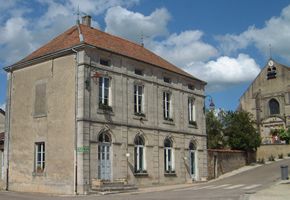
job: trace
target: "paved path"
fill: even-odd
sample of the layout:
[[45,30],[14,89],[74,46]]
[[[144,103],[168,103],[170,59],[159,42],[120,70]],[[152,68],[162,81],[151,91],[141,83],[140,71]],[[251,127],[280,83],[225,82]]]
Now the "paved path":
[[[116,194],[104,195],[74,196],[51,196],[35,194],[4,192],[0,193],[0,199],[3,200],[44,200],[62,200],[71,199],[82,200],[80,199],[89,200],[141,200],[153,200],[158,199],[163,200],[179,200],[177,199],[192,200],[196,199],[199,200],[248,200],[257,192],[261,190],[266,192],[267,188],[275,186],[280,179],[280,165],[285,164],[290,165],[290,159],[285,159],[287,160],[278,161],[249,170],[233,176],[209,182],[204,184],[188,185],[188,184],[173,186],[165,186],[159,187],[143,188],[136,192]],[[274,197],[270,200],[276,200]]]

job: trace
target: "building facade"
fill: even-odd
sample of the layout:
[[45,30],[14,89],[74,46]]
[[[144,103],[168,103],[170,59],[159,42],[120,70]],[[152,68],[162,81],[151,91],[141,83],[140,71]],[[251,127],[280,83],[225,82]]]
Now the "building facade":
[[119,181],[137,186],[159,184],[173,184],[207,180],[207,161],[206,138],[204,107],[204,88],[206,83],[190,75],[151,52],[142,46],[97,30],[90,26],[90,17],[85,16],[82,24],[78,24],[57,37],[21,61],[4,69],[8,72],[7,119],[7,132],[4,145],[7,150],[5,166],[8,170],[8,186],[9,190],[53,193],[80,194],[86,194],[102,181],[110,182]]
[[267,64],[246,91],[240,99],[240,108],[249,112],[252,113],[256,122],[259,133],[260,132],[262,140],[262,144],[284,143],[278,138],[277,131],[281,129],[285,129],[289,128],[290,124],[290,68],[277,62],[272,59],[269,59]]

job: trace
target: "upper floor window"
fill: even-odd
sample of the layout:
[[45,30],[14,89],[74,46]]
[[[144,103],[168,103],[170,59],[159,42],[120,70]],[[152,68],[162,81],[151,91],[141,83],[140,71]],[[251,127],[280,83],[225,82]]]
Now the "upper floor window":
[[188,98],[188,117],[189,123],[193,123],[196,122],[196,110],[194,102],[194,99],[192,98]]
[[275,99],[271,99],[269,102],[269,105],[270,115],[279,114],[280,114],[279,102]]
[[171,93],[167,92],[163,92],[163,109],[164,119],[167,120],[172,121],[171,106],[172,108],[171,101]]
[[106,66],[110,66],[110,60],[108,59],[100,58],[100,64]]
[[143,86],[141,85],[134,85],[134,110],[135,114],[140,114],[144,113],[143,106]]
[[42,173],[44,171],[45,167],[45,143],[43,142],[38,142],[40,143],[35,143],[35,172],[38,173]]
[[176,172],[174,170],[174,157],[172,141],[168,138],[167,137],[164,141],[164,167],[165,173],[172,173]]
[[134,151],[134,161],[135,173],[146,173],[146,168],[145,151],[145,147],[144,149],[145,142],[142,136],[138,135],[135,138],[134,142],[135,146]]
[[167,77],[164,77],[163,79],[165,83],[171,83],[171,79]]
[[190,84],[188,84],[188,89],[193,90],[194,90],[194,85]]
[[99,77],[99,104],[100,108],[105,109],[105,108],[109,108],[110,105],[109,104],[110,93],[109,92],[110,85],[110,81],[109,77]]
[[138,75],[143,76],[143,71],[139,69],[135,69],[135,74]]

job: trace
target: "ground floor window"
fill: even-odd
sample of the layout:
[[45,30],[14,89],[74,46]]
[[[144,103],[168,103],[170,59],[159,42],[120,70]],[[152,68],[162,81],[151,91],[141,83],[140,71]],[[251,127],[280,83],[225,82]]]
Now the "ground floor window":
[[43,142],[38,142],[40,143],[35,143],[35,171],[38,173],[42,173],[44,171],[45,167],[45,143]]
[[134,161],[135,173],[147,173],[146,168],[145,155],[144,140],[142,136],[138,135],[135,139],[134,141],[135,145],[134,150]]
[[168,138],[167,137],[164,141],[164,167],[165,173],[175,173],[174,164],[174,155],[172,145],[172,141]]

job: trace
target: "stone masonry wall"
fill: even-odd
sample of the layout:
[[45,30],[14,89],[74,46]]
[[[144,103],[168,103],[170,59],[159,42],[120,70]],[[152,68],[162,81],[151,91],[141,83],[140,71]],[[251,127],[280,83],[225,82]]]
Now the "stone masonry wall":
[[223,174],[234,170],[244,166],[246,165],[246,154],[244,151],[232,150],[224,150],[208,149],[208,180],[213,179],[218,177]]

